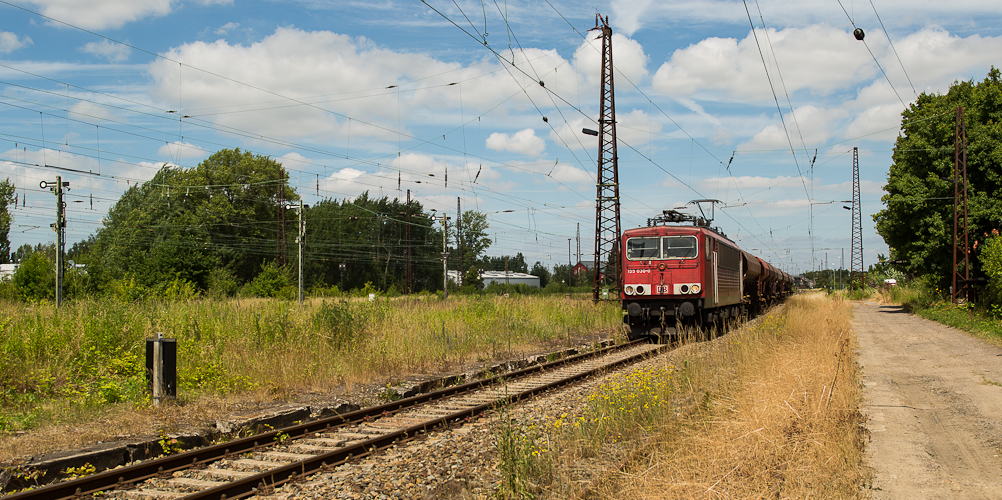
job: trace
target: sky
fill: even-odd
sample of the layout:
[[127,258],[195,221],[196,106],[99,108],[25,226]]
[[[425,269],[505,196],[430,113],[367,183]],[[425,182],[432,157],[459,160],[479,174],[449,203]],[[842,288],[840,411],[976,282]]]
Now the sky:
[[[38,183],[60,177],[71,184],[67,197],[67,246],[97,232],[109,210],[129,186],[150,180],[164,164],[192,167],[222,148],[239,148],[280,161],[305,203],[368,195],[405,198],[407,190],[427,208],[454,214],[458,205],[488,214],[491,255],[522,255],[550,266],[577,260],[577,234],[580,229],[581,260],[593,260],[598,140],[580,131],[598,126],[601,62],[595,15],[607,16],[612,29],[622,229],[639,227],[668,208],[699,214],[693,199],[717,199],[713,223],[743,248],[792,273],[850,264],[853,149],[858,151],[865,265],[888,249],[873,227],[903,109],[921,93],[945,93],[954,81],[983,79],[1002,51],[1002,3],[995,0],[915,0],[603,1],[587,3],[557,0],[298,1],[182,0],[0,0],[0,176],[16,183],[18,200],[10,234],[12,246],[54,242],[55,197]],[[863,42],[853,36],[854,27],[865,31]]]

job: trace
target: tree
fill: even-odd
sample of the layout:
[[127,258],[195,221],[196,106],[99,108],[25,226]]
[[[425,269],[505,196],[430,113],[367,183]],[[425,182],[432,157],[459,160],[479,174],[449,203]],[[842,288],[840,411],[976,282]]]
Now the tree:
[[285,182],[286,173],[279,163],[270,158],[236,150],[220,150],[190,170],[165,164],[149,182],[129,188],[110,211],[83,259],[97,284],[132,275],[140,285],[150,287],[179,278],[194,283],[201,289],[206,289],[210,271],[217,268],[229,268],[240,282],[247,282],[258,274],[263,262],[275,260],[278,212],[280,203],[297,200],[298,196]]
[[[877,230],[890,248],[890,260],[904,261],[904,272],[914,275],[927,275],[944,284],[951,278],[953,225],[955,109],[964,106],[968,141],[967,155],[969,228],[973,239],[979,239],[997,227],[1002,216],[1002,198],[996,195],[1002,187],[1002,75],[994,66],[982,82],[955,82],[945,95],[923,93],[902,115],[902,129],[895,145],[885,194],[882,198],[885,208],[873,216]],[[975,274],[979,273],[976,260],[971,259]]]
[[529,269],[526,261],[523,255],[520,251],[515,256],[485,257],[482,262],[482,266],[485,270],[500,271],[505,271],[506,269],[511,272],[529,273]]
[[462,278],[462,289],[467,290],[477,290],[475,291],[483,290],[484,286],[484,282],[480,274],[479,269],[475,266],[471,266]]
[[480,212],[470,210],[463,212],[454,228],[458,228],[456,235],[456,245],[455,256],[465,265],[479,261],[491,244],[487,231],[489,227],[486,215]]
[[533,266],[529,274],[539,277],[540,281],[540,287],[544,289],[551,279],[551,274],[547,267],[540,262],[538,260]]
[[8,178],[0,183],[0,264],[11,263],[11,251],[9,237],[9,232],[11,227],[12,217],[9,211],[8,206],[14,202],[15,185]]
[[[384,291],[392,287],[404,291],[406,276],[406,251],[410,248],[415,290],[438,290],[442,286],[441,245],[441,232],[434,228],[432,220],[417,201],[412,201],[410,207],[400,200],[386,198],[372,199],[366,192],[352,200],[324,200],[305,211],[304,217],[307,227],[305,262],[307,286],[326,285],[340,285],[341,272],[339,265],[345,263],[344,284],[345,289],[361,288],[368,282]],[[408,242],[408,212],[410,217]]]

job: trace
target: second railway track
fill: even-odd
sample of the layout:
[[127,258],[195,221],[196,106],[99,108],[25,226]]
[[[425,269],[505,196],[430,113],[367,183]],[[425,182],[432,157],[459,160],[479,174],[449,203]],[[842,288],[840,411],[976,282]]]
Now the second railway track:
[[100,494],[102,498],[152,499],[231,499],[271,492],[274,488],[307,475],[332,468],[416,437],[428,431],[472,419],[496,406],[527,399],[550,389],[575,382],[606,370],[638,361],[662,351],[668,347],[635,342],[607,348],[507,374],[448,388],[382,405],[153,460],[8,496],[9,500],[88,498]]

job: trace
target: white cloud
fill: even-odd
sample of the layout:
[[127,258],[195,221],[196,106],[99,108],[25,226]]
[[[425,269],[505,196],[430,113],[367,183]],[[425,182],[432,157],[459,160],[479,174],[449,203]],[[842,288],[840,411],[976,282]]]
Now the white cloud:
[[208,156],[211,152],[205,150],[198,146],[185,142],[175,141],[169,144],[165,144],[158,149],[158,154],[163,157],[169,157],[176,161],[185,159],[200,158]]
[[788,113],[784,114],[785,130],[782,124],[770,124],[754,135],[752,139],[738,146],[738,150],[765,150],[788,149],[792,140],[794,148],[799,148],[805,145],[824,144],[834,133],[832,129],[838,122],[845,119],[848,115],[847,111],[839,109],[824,109],[808,105],[796,109],[792,115]]
[[149,16],[161,16],[170,13],[176,0],[33,0],[32,3],[38,6],[44,15],[87,29],[96,29],[119,28],[125,24]]
[[[693,97],[697,99],[751,102],[772,100],[773,96],[754,37],[750,34],[743,39],[725,38],[709,38],[685,48],[676,50],[654,75],[652,85],[657,92],[674,97]],[[766,51],[769,68],[777,93],[783,94],[783,83],[788,94],[804,89],[816,94],[826,95],[872,77],[877,72],[863,46],[845,31],[823,24],[803,28],[769,29],[772,51],[780,62],[781,80],[770,55],[770,51]],[[765,32],[758,30],[759,41],[765,44]]]
[[572,165],[564,163],[557,163],[549,174],[549,177],[563,184],[589,184],[593,185],[595,181],[594,175],[582,169]]
[[105,58],[109,61],[117,63],[126,61],[131,53],[131,49],[127,46],[104,39],[99,42],[89,42],[79,49],[80,51]]
[[613,12],[610,22],[620,31],[627,36],[631,36],[642,27],[642,22],[647,11],[653,0],[613,0],[610,6]]
[[198,4],[199,3],[206,6],[217,5],[232,5],[234,0],[198,0]]
[[[649,58],[640,43],[618,33],[614,33],[612,38],[613,52],[613,63],[618,72],[614,77],[619,84],[616,88],[617,93],[624,93],[633,86],[621,79],[623,75],[638,86],[643,78],[648,74],[647,65]],[[582,43],[575,52],[573,60],[574,67],[584,76],[588,85],[596,88],[600,85],[602,66],[602,42],[589,35]]]
[[33,44],[33,41],[27,36],[20,38],[14,33],[0,31],[0,53],[5,54],[10,53]]
[[228,34],[228,32],[237,28],[241,25],[235,22],[228,22],[215,30],[214,33],[221,36]]
[[505,133],[494,132],[486,139],[486,146],[495,151],[507,151],[529,156],[538,156],[542,154],[546,146],[545,141],[541,138],[536,136],[534,130],[530,128],[522,130],[511,136]]
[[[396,141],[396,130],[409,134],[405,124],[417,121],[425,125],[455,124],[451,111],[465,110],[468,115],[494,106],[508,98],[500,114],[533,109],[519,86],[526,85],[526,90],[537,102],[545,100],[543,88],[529,78],[516,82],[493,61],[465,66],[444,62],[423,54],[398,52],[378,47],[364,37],[355,38],[327,31],[310,32],[292,28],[278,28],[271,36],[247,46],[220,41],[188,43],[165,53],[170,59],[226,76],[227,80],[202,72],[184,71],[183,107],[202,110],[202,116],[216,123],[267,136],[283,138],[310,139],[344,144],[349,136],[349,115],[352,146],[358,137]],[[152,63],[149,71],[155,82],[150,91],[153,98],[168,106],[177,106],[179,72],[177,64],[159,60]],[[538,67],[566,67],[566,61],[554,50],[528,49],[517,54],[516,65],[532,59]],[[547,88],[576,88],[577,79],[566,69],[558,76],[548,72]],[[399,89],[386,87],[408,81],[420,82]],[[275,94],[291,98],[283,103]],[[226,114],[214,114],[213,110],[225,110]]]

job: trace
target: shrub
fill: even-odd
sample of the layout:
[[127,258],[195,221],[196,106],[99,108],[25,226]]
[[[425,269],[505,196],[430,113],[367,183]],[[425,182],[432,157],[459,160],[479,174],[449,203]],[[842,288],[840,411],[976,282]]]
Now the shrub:
[[36,252],[21,262],[14,274],[12,280],[21,298],[29,301],[55,298],[55,266],[44,254]]
[[[245,287],[245,291],[254,296],[269,298],[295,298],[296,292],[296,288],[292,286],[291,280],[287,275],[284,269],[272,263],[266,263],[262,268],[261,272],[250,282]],[[292,290],[290,297],[289,290]]]
[[985,273],[987,278],[987,286],[983,295],[983,300],[986,305],[986,309],[993,311],[998,310],[1002,305],[1002,237],[996,228],[992,233],[985,241],[980,251],[979,256],[982,269]]
[[208,293],[211,297],[216,298],[231,297],[235,295],[240,287],[236,276],[232,270],[227,268],[218,268],[211,271],[208,278]]
[[366,316],[361,308],[345,301],[328,302],[324,301],[313,317],[314,326],[326,337],[331,344],[337,348],[343,348],[356,342],[366,325]]

